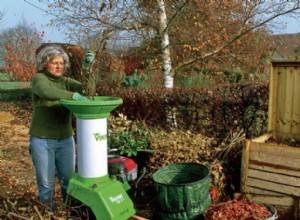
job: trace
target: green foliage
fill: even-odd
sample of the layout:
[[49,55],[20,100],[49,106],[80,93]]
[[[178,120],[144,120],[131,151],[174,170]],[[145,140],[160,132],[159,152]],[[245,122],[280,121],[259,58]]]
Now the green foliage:
[[175,76],[174,78],[175,80],[175,85],[181,87],[195,87],[199,86],[202,87],[209,86],[211,83],[208,77],[203,71],[194,73],[188,74],[186,74],[178,72]]
[[[98,71],[100,72],[96,73],[96,91],[98,87],[105,87],[110,88],[116,90],[121,87],[122,87],[121,84],[122,80],[122,76],[120,73],[116,72],[112,72],[108,74],[107,74],[102,71]],[[103,95],[105,95],[104,93]]]
[[225,76],[225,80],[229,83],[236,83],[240,82],[243,78],[244,73],[243,72],[240,68],[236,68],[232,69],[224,69],[222,70]]
[[123,86],[128,87],[145,87],[146,85],[146,81],[147,77],[146,74],[138,75],[136,70],[134,70],[132,75],[127,76],[126,74],[123,75],[122,84]]
[[138,151],[143,150],[147,151],[149,146],[149,133],[145,126],[138,124],[126,119],[127,118],[122,116],[114,119],[110,119],[110,123],[111,127],[109,138],[109,149],[117,149],[120,153],[122,155],[132,156],[136,156]]

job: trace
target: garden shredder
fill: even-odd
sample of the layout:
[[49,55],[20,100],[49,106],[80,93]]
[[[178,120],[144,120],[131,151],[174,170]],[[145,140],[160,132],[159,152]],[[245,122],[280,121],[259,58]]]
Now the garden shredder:
[[125,220],[135,214],[134,206],[123,185],[117,178],[111,178],[108,173],[107,121],[107,118],[112,110],[119,106],[123,102],[121,98],[104,96],[97,96],[90,100],[86,101],[60,100],[60,103],[71,111],[76,118],[78,154],[78,173],[75,172],[70,180],[68,188],[68,195],[80,201],[91,208],[97,220]]

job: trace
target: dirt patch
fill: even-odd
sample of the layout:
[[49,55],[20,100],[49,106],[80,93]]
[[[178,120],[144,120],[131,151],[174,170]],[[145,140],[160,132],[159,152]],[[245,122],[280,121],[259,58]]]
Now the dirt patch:
[[0,102],[0,186],[1,184],[0,193],[0,218],[7,219],[9,213],[24,214],[17,210],[28,210],[28,201],[34,199],[35,199],[36,188],[34,170],[28,150],[28,119],[25,123],[24,119],[26,114],[20,110],[18,106],[12,102]]
[[15,116],[14,106],[10,103],[2,103],[1,101],[0,106],[0,152],[0,182],[1,186],[0,193],[0,197],[5,198],[5,197],[12,198],[18,197],[30,192],[35,189],[32,188],[35,182],[34,171],[31,160],[28,150],[28,127],[21,123],[22,121]]

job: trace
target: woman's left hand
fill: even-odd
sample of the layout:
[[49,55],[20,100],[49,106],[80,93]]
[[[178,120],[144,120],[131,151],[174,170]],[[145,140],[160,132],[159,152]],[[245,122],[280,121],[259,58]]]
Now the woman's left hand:
[[88,50],[85,56],[82,66],[84,69],[87,69],[89,66],[94,64],[95,60],[95,56],[93,52],[94,51]]

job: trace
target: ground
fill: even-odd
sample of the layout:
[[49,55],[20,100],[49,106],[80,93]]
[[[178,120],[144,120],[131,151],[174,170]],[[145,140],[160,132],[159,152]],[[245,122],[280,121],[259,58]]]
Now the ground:
[[[31,115],[31,108],[30,104],[23,100],[16,102],[0,102],[0,186],[0,219],[51,219],[60,220],[72,217],[71,219],[89,219],[83,216],[90,211],[86,208],[80,210],[80,214],[77,209],[66,209],[60,201],[59,194],[59,188],[58,186],[56,192],[58,204],[58,210],[54,213],[48,212],[45,206],[44,206],[36,200],[37,190],[35,179],[34,169],[28,149],[28,132]],[[147,207],[147,203],[139,203],[140,206],[137,214],[148,218],[150,214],[149,207]],[[77,212],[74,214],[74,210]]]
[[25,102],[19,102],[26,106],[22,106],[14,102],[0,102],[0,186],[1,184],[0,193],[0,218],[5,219],[9,219],[17,215],[31,219],[37,219],[39,213],[45,215],[44,211],[46,210],[44,206],[36,201],[36,194],[37,190],[35,180],[34,170],[29,152],[28,151],[28,136],[29,122],[31,113],[30,108]]

